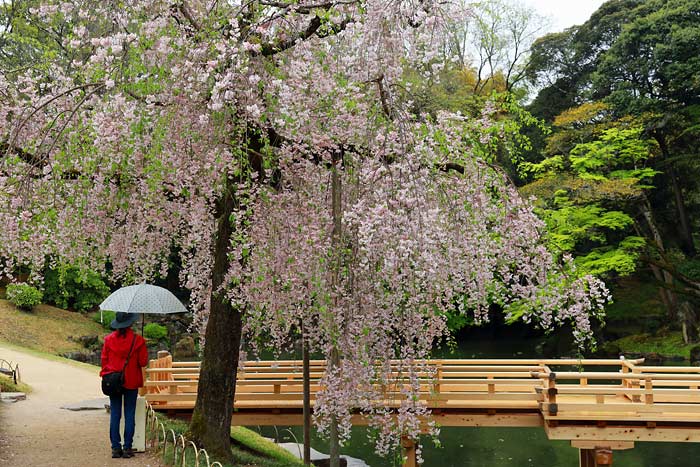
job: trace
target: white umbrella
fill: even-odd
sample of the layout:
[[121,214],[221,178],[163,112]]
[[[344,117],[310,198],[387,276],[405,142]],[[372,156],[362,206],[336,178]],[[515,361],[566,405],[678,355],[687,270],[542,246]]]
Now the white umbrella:
[[143,284],[134,285],[121,288],[114,292],[103,301],[99,306],[101,313],[105,310],[117,312],[145,314],[167,314],[188,312],[184,306],[171,292],[164,288],[148,284],[142,283]]

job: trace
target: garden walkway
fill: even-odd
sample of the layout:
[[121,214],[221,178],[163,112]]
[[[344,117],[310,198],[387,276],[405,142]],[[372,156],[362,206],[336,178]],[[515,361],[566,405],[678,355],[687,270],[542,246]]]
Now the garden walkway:
[[149,454],[139,454],[131,459],[111,459],[108,430],[109,415],[104,410],[70,411],[61,408],[62,406],[102,396],[97,368],[51,360],[5,346],[0,342],[0,357],[19,364],[22,381],[33,387],[33,392],[27,396],[27,400],[14,403],[1,403],[0,408],[0,466],[53,467],[93,467],[110,466],[139,467],[161,467],[157,457]]

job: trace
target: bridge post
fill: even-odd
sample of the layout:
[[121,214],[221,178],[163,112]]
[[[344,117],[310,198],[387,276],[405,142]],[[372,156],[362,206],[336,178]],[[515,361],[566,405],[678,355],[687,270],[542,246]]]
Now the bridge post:
[[596,448],[592,449],[579,449],[580,467],[606,467],[612,465],[613,457],[613,451],[608,448]]
[[634,448],[634,442],[628,441],[583,441],[575,440],[571,442],[572,447],[579,449],[579,463],[580,467],[605,467],[612,466],[613,462],[613,450],[625,450]]
[[416,446],[415,442],[413,439],[406,437],[402,437],[401,444],[403,453],[402,453],[404,460],[403,467],[417,467]]

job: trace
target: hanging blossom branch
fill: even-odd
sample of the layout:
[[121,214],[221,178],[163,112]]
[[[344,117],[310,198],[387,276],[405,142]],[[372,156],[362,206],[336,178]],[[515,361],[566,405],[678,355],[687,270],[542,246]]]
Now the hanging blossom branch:
[[[417,396],[425,360],[436,342],[447,335],[445,317],[448,312],[470,314],[478,323],[487,320],[489,304],[499,304],[507,316],[518,316],[547,328],[566,322],[573,322],[577,341],[582,345],[592,337],[590,318],[599,317],[608,294],[603,284],[591,277],[577,279],[571,270],[563,270],[546,248],[542,236],[543,226],[530,207],[504,179],[469,156],[469,147],[462,143],[461,122],[445,120],[429,125],[425,139],[414,139],[403,153],[395,145],[391,165],[379,159],[346,152],[343,176],[343,231],[341,253],[331,251],[332,225],[327,165],[315,163],[305,146],[297,144],[283,147],[281,190],[268,190],[251,209],[247,242],[234,248],[235,263],[229,274],[239,285],[230,298],[248,309],[246,330],[252,344],[264,336],[270,347],[281,349],[303,324],[311,348],[329,355],[335,350],[342,356],[340,366],[328,368],[316,404],[316,421],[324,431],[334,416],[339,418],[342,435],[349,436],[351,414],[359,409],[380,432],[377,449],[383,455],[395,448],[399,435],[418,436],[427,409]],[[402,387],[396,412],[376,403],[384,400],[383,387]],[[342,264],[341,282],[334,285],[329,263],[339,253]],[[447,172],[438,169],[449,161],[460,170]],[[457,143],[445,147],[444,139]],[[328,146],[326,155],[337,149]]]

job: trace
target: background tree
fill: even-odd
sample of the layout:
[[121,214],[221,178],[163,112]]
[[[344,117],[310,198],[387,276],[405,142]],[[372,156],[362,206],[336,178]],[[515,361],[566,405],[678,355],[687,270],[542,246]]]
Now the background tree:
[[688,135],[697,134],[697,117],[700,104],[700,84],[697,77],[700,73],[700,43],[700,25],[697,20],[700,8],[697,2],[685,0],[644,2],[632,12],[634,20],[625,27],[604,55],[594,77],[593,83],[598,92],[605,95],[619,115],[646,116],[648,132],[658,141],[665,167],[665,181],[670,186],[678,220],[678,240],[683,251],[690,256],[694,256],[696,252],[693,236],[694,231],[686,204],[686,182],[679,177],[678,171],[698,166],[687,160],[692,150],[688,151]]
[[[654,157],[647,160],[649,168],[656,173],[650,183],[654,188],[645,190],[645,202],[637,205],[636,214],[638,233],[648,239],[648,249],[640,258],[649,266],[661,287],[661,297],[674,321],[683,328],[686,341],[697,341],[695,310],[697,306],[695,288],[696,275],[681,273],[695,270],[697,218],[697,149],[691,141],[697,136],[698,118],[697,56],[700,52],[698,41],[697,5],[693,2],[671,0],[667,1],[611,1],[604,4],[582,25],[538,39],[534,45],[529,72],[530,79],[544,87],[528,109],[535,115],[554,123],[552,136],[537,145],[544,156],[567,155],[577,144],[590,143],[599,138],[606,127],[628,125],[632,122],[643,129],[638,136],[639,143],[652,142]],[[573,119],[574,126],[560,125],[556,121],[579,112],[579,118],[587,111],[594,119]]]
[[504,0],[468,3],[471,13],[470,19],[453,18],[449,25],[447,54],[454,59],[461,69],[470,69],[474,75],[472,90],[474,94],[488,93],[488,89],[499,89],[512,93],[522,81],[529,61],[530,47],[538,35],[546,28],[547,20],[536,13],[534,9],[516,1]]
[[536,97],[529,107],[535,116],[550,121],[564,111],[591,100],[600,99],[601,95],[591,92],[591,84],[592,75],[596,70],[604,52],[609,49],[620,33],[622,27],[632,16],[632,12],[643,0],[609,0],[602,4],[584,24],[571,27],[562,32],[551,33],[536,39],[531,48],[531,56],[526,70],[529,82],[540,88]]

